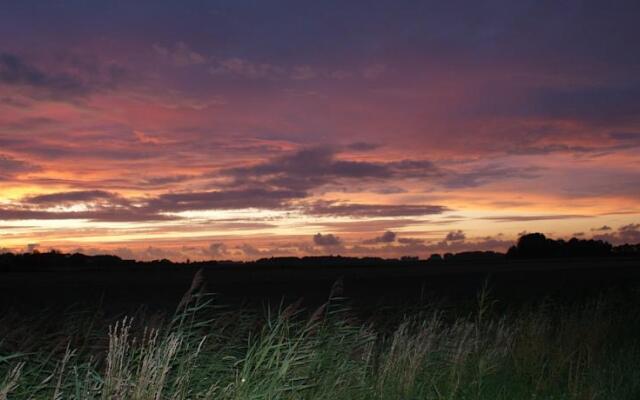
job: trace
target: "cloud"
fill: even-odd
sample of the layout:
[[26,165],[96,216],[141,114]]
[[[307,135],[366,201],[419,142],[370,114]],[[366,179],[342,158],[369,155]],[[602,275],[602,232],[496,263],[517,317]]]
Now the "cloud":
[[524,144],[511,144],[511,147],[506,150],[506,154],[519,155],[544,155],[556,153],[565,153],[582,155],[586,154],[593,155],[601,155],[622,150],[626,150],[640,146],[640,135],[635,138],[634,133],[628,132],[615,132],[608,135],[609,139],[613,140],[614,142],[599,140],[598,145],[573,145],[562,143],[556,143],[536,145]]
[[27,253],[32,253],[40,247],[40,244],[36,243],[32,243],[28,244],[26,249]]
[[[440,168],[431,161],[407,159],[387,162],[357,161],[341,158],[339,149],[331,146],[316,146],[295,151],[252,166],[236,168],[221,172],[233,177],[239,183],[254,182],[300,190],[308,190],[331,183],[335,184],[342,180],[359,179],[387,181],[392,178],[401,179],[427,179],[435,183],[439,183],[448,188],[464,188],[475,187],[506,179],[533,179],[539,177],[540,168],[532,167],[507,167],[495,164],[479,167],[471,171],[461,172]],[[356,143],[346,147],[362,151],[373,149],[375,145],[364,143]]]
[[381,76],[386,70],[386,65],[382,64],[376,64],[365,67],[362,72],[362,76],[366,79],[375,79]]
[[288,190],[274,190],[259,188],[248,188],[235,190],[194,192],[172,193],[165,193],[149,200],[146,208],[151,212],[172,212],[202,210],[219,209],[234,209],[251,208],[272,209],[283,208],[290,200],[303,198],[307,196],[307,192]]
[[466,237],[465,233],[461,230],[455,230],[457,231],[452,231],[447,234],[445,238],[445,240],[449,242],[454,242],[463,241],[467,238]]
[[378,194],[388,195],[395,194],[405,193],[409,192],[405,189],[400,187],[386,185],[381,187],[375,188],[375,187],[370,189],[371,192]]
[[194,179],[199,177],[196,175],[187,175],[182,174],[178,175],[156,176],[147,177],[136,183],[142,186],[157,187],[184,182]]
[[629,224],[623,226],[618,229],[618,235],[621,241],[627,243],[634,243],[632,244],[640,243],[640,224]]
[[202,64],[206,62],[206,58],[202,55],[190,49],[188,45],[183,42],[177,42],[173,49],[158,44],[154,44],[152,48],[161,58],[175,66],[180,67]]
[[86,89],[82,83],[74,77],[65,75],[51,76],[33,66],[27,64],[16,55],[5,53],[0,53],[0,82],[12,85],[27,86],[39,88],[44,88],[60,94],[85,94]]
[[398,243],[406,245],[412,245],[421,244],[425,242],[425,240],[424,239],[412,238],[399,238],[398,241]]
[[264,257],[270,257],[274,256],[279,253],[275,250],[269,249],[263,250],[256,247],[250,244],[244,243],[237,248],[247,257],[254,259]]
[[556,215],[531,215],[509,216],[501,216],[483,217],[478,219],[500,222],[525,222],[532,221],[555,220],[571,219],[580,218],[592,218],[594,217],[589,215],[569,214],[560,214]]
[[279,78],[285,74],[285,69],[281,67],[267,63],[254,63],[245,59],[235,57],[229,58],[217,60],[209,69],[210,74],[215,75],[233,75],[253,79],[275,79]]
[[129,222],[152,221],[163,221],[180,219],[177,217],[155,213],[151,213],[142,208],[138,209],[134,207],[125,208],[115,207],[100,207],[89,211],[51,211],[35,209],[15,208],[0,208],[0,220],[72,220],[70,219],[112,222]]
[[[189,192],[170,192],[151,197],[125,199],[116,194],[101,190],[61,192],[25,197],[18,203],[0,209],[0,219],[8,220],[25,219],[87,219],[97,221],[148,221],[177,219],[169,214],[187,211],[244,209],[248,208],[267,209],[298,209],[310,215],[323,216],[368,217],[395,217],[439,214],[449,209],[438,205],[387,205],[365,204],[347,204],[327,202],[317,202],[301,206],[295,205],[293,201],[306,198],[309,194],[304,191],[262,188],[255,186],[228,190]],[[49,207],[70,205],[76,203],[82,203],[90,208],[85,211],[51,211]]]
[[215,258],[220,257],[224,257],[228,255],[228,251],[227,246],[223,243],[211,243],[208,249],[209,251],[209,255]]
[[392,231],[387,231],[382,234],[382,235],[369,240],[364,241],[364,243],[368,244],[385,243],[391,243],[395,241],[396,241],[396,233]]
[[324,247],[333,247],[341,245],[342,241],[339,237],[332,234],[324,234],[318,233],[313,236],[313,244]]
[[31,97],[55,100],[68,100],[79,97],[84,97],[101,90],[115,87],[126,75],[126,71],[120,65],[113,63],[97,66],[92,63],[85,63],[75,62],[74,68],[67,68],[62,72],[47,72],[35,66],[29,64],[16,55],[8,53],[0,53],[0,83],[12,86],[26,88],[32,90]]
[[540,168],[530,167],[506,167],[498,165],[490,165],[481,167],[475,170],[467,172],[452,172],[445,177],[443,183],[446,188],[471,188],[480,186],[491,183],[495,181],[502,181],[506,179],[534,179],[539,177]]
[[347,145],[346,148],[349,150],[355,151],[364,152],[375,150],[381,147],[379,144],[366,142],[354,142]]
[[564,88],[550,87],[537,89],[531,92],[520,110],[524,115],[534,115],[552,119],[564,119],[585,121],[596,124],[609,124],[638,121],[640,120],[640,85],[636,84],[614,85],[593,85]]
[[[96,221],[121,222],[144,221],[162,221],[180,219],[176,217],[163,214],[158,210],[152,209],[138,199],[131,201],[116,194],[101,190],[88,190],[82,191],[59,192],[25,197],[18,202],[0,208],[0,220],[19,220],[23,219],[46,220],[67,220],[72,219]],[[59,207],[72,205],[73,204],[83,204],[86,209],[80,211],[59,209]]]
[[316,78],[319,74],[314,68],[308,65],[303,65],[301,66],[296,66],[292,69],[291,74],[291,79],[296,80],[308,80]]
[[426,221],[422,219],[414,219],[400,218],[390,219],[386,218],[384,219],[351,219],[345,222],[322,222],[320,225],[325,228],[340,232],[356,232],[362,234],[366,234],[373,231],[393,230],[414,225],[423,225]]
[[640,142],[640,132],[611,132],[609,135],[610,138],[618,141],[625,142],[626,145],[630,144],[630,142]]
[[611,227],[607,225],[604,225],[598,228],[592,228],[591,231],[611,231],[612,229]]
[[338,158],[338,150],[330,146],[318,146],[301,149],[252,166],[235,168],[221,171],[222,174],[230,176],[235,180],[234,186],[254,182],[277,187],[307,191],[330,183],[335,184],[342,180],[364,179],[371,180],[386,180],[390,178],[423,178],[439,176],[440,172],[432,162],[425,160],[404,160],[389,162],[376,162],[347,160]]
[[17,176],[21,174],[40,171],[39,167],[26,161],[16,159],[12,157],[5,155],[0,154],[0,181],[13,179]]
[[89,202],[97,200],[114,200],[120,197],[112,193],[100,190],[88,190],[86,191],[81,191],[61,192],[42,195],[31,196],[21,199],[23,203],[42,205],[59,205],[69,203]]
[[545,155],[555,153],[592,153],[602,151],[608,149],[603,147],[593,147],[569,145],[560,143],[552,143],[554,144],[540,145],[526,145],[516,144],[507,150],[507,153],[517,155]]
[[305,213],[311,215],[322,216],[359,217],[393,217],[418,216],[440,214],[449,210],[447,207],[438,205],[393,205],[338,203],[322,201],[317,201],[305,207]]
[[154,136],[150,135],[142,131],[134,130],[133,133],[135,137],[140,143],[154,145],[163,145],[175,143],[174,141],[161,138],[162,137]]
[[631,223],[626,225],[620,226],[615,232],[599,234],[593,235],[593,239],[599,240],[603,240],[609,242],[613,244],[640,244],[640,224],[635,223]]
[[[290,200],[306,197],[306,193],[283,190],[270,190],[254,188],[248,189],[221,191],[166,193],[149,198],[125,199],[115,194],[99,190],[64,192],[27,197],[18,204],[0,209],[0,220],[39,219],[86,219],[96,221],[159,221],[181,219],[168,214],[186,211],[253,208],[268,209],[287,208]],[[90,203],[89,211],[52,211],[44,207],[67,205],[71,203]],[[256,223],[250,223],[250,227],[256,227]],[[266,227],[263,223],[259,227]]]

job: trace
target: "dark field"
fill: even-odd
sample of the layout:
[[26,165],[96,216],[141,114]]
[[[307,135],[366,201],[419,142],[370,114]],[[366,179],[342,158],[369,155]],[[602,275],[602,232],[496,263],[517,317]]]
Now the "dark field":
[[[503,399],[637,399],[640,395],[640,267],[638,258],[620,257],[597,259],[467,261],[439,263],[408,262],[377,266],[326,265],[291,265],[291,261],[266,265],[155,265],[130,264],[107,268],[96,263],[92,268],[75,269],[62,266],[0,272],[0,298],[3,316],[0,320],[0,399],[54,398],[93,399]],[[200,269],[202,278],[193,279]]]
[[568,301],[581,296],[594,295],[607,290],[625,290],[640,283],[640,260],[636,258],[611,258],[606,259],[506,260],[486,262],[476,261],[434,264],[422,263],[374,267],[360,266],[346,267],[303,265],[282,266],[278,265],[189,265],[183,264],[165,267],[139,265],[108,268],[95,267],[78,270],[55,268],[24,272],[12,271],[0,274],[0,300],[4,306],[23,307],[55,307],[71,305],[76,303],[100,305],[116,312],[126,311],[142,305],[152,308],[170,310],[175,307],[190,286],[195,273],[202,269],[207,292],[216,294],[220,302],[228,305],[246,303],[254,304],[292,302],[302,298],[306,305],[316,306],[324,302],[334,282],[339,279],[343,281],[343,295],[358,307],[414,302],[429,297],[458,301],[475,297],[478,291],[488,282],[495,297],[509,303],[530,301],[550,296]]

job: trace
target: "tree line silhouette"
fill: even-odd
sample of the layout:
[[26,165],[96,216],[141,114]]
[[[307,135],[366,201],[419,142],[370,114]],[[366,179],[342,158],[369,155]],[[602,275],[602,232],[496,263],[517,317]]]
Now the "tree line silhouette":
[[629,255],[638,254],[639,249],[639,245],[634,245],[614,246],[607,242],[601,240],[573,238],[567,241],[560,239],[556,240],[548,238],[543,233],[534,233],[521,236],[516,244],[509,249],[506,254],[506,258],[517,259],[563,258],[588,257],[608,257],[616,255]]
[[569,240],[547,238],[543,233],[532,233],[521,236],[515,245],[505,253],[490,251],[474,251],[457,253],[433,254],[427,259],[420,259],[414,256],[405,256],[398,259],[388,259],[376,257],[312,256],[306,257],[278,257],[264,258],[254,261],[215,260],[192,262],[175,262],[165,259],[150,261],[125,260],[115,255],[100,255],[90,256],[78,253],[68,254],[53,250],[49,252],[35,252],[21,254],[9,253],[0,254],[0,271],[72,270],[89,269],[93,270],[118,269],[147,269],[152,270],[176,268],[190,268],[217,267],[221,268],[250,267],[290,268],[319,267],[339,268],[356,267],[406,266],[481,262],[486,263],[514,260],[625,257],[640,257],[640,244],[627,244],[616,246],[601,240],[573,238]]

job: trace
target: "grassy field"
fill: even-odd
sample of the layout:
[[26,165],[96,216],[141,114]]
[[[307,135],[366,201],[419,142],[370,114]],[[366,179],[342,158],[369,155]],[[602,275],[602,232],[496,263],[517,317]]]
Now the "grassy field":
[[9,312],[0,319],[0,399],[441,399],[640,399],[640,292],[623,295],[612,293],[571,303],[548,300],[512,307],[493,300],[489,290],[482,290],[473,306],[427,302],[385,311],[364,320],[350,308],[348,300],[333,295],[318,309],[304,310],[293,304],[258,309],[220,306],[211,295],[191,295],[173,316],[140,310],[127,316],[103,316],[98,309],[69,308],[64,312],[43,312],[27,315]]

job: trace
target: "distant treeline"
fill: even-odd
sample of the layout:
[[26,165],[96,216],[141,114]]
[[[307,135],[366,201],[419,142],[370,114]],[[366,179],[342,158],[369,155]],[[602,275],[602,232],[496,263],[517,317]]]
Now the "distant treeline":
[[614,246],[607,242],[600,240],[588,240],[573,238],[567,241],[561,239],[557,240],[551,239],[540,233],[534,233],[521,236],[516,245],[511,247],[506,254],[506,258],[521,259],[558,258],[593,257],[632,256],[640,254],[640,244],[631,245],[627,244],[618,246]]
[[510,260],[577,258],[640,257],[640,244],[627,244],[616,246],[601,240],[586,240],[574,238],[566,241],[562,239],[557,240],[551,239],[540,233],[522,235],[515,246],[510,247],[506,254],[492,251],[479,251],[439,254],[433,254],[427,259],[420,259],[414,256],[408,256],[397,259],[387,259],[376,257],[315,256],[309,257],[275,257],[249,261],[216,260],[191,262],[174,262],[166,259],[151,261],[124,260],[114,255],[100,255],[90,256],[78,253],[70,254],[53,251],[41,253],[37,252],[19,254],[9,253],[0,254],[0,271],[65,270],[100,270],[113,268],[134,269],[201,268],[262,267],[288,268],[299,267],[326,267],[335,268],[358,267],[377,267],[408,266],[468,262],[502,262]]

